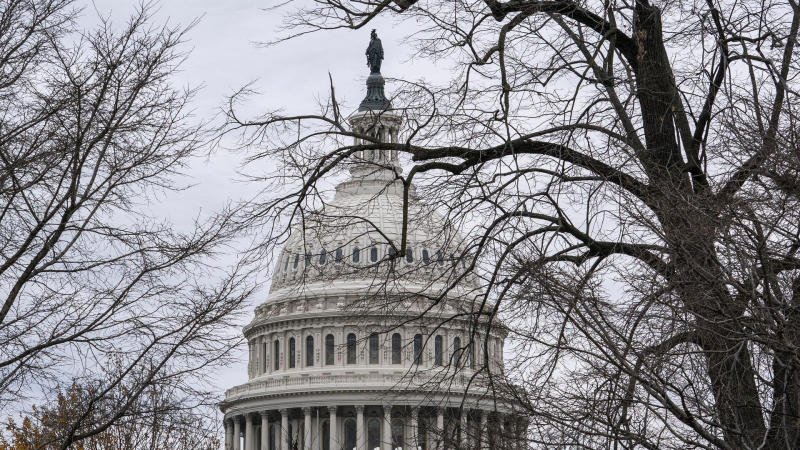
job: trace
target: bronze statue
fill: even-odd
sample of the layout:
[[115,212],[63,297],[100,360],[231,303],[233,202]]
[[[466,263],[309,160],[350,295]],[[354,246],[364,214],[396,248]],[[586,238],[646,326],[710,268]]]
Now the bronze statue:
[[376,30],[374,28],[371,33],[371,39],[368,47],[366,51],[367,61],[367,65],[371,68],[371,73],[380,73],[380,69],[384,54],[381,41],[377,36]]

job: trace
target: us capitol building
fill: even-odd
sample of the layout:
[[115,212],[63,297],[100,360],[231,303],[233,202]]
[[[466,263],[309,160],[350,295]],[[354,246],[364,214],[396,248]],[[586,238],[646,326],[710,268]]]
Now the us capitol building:
[[[476,278],[465,270],[469,263],[460,237],[436,210],[419,201],[411,185],[404,214],[404,185],[396,176],[402,172],[395,150],[367,150],[349,158],[350,179],[336,186],[335,199],[302,221],[303,226],[293,230],[276,262],[269,298],[255,309],[255,318],[242,330],[249,344],[248,382],[228,390],[222,403],[227,450],[334,450],[457,449],[522,448],[515,440],[524,434],[524,422],[513,414],[513,402],[503,400],[488,387],[487,374],[502,372],[505,329],[495,323],[489,332],[481,314],[494,306],[484,303]],[[349,120],[352,130],[385,142],[397,142],[402,120],[384,95],[384,80],[379,70],[384,51],[374,30],[367,55],[371,73],[367,80],[367,96]],[[405,214],[408,219],[406,252],[399,252]]]

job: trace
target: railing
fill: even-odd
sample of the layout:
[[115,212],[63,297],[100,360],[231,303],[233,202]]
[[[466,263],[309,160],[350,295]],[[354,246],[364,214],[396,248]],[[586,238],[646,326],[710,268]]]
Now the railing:
[[441,374],[417,374],[413,376],[408,376],[393,374],[344,374],[340,375],[317,375],[279,379],[261,380],[255,380],[242,385],[226,390],[226,400],[246,394],[254,394],[276,392],[305,386],[310,387],[330,386],[335,388],[358,387],[381,387],[386,388],[402,384],[411,389],[417,388],[424,389],[432,383],[439,386],[443,386],[449,389],[463,389],[478,390],[485,389],[486,385],[478,380],[472,380],[466,376],[457,376],[453,377]]

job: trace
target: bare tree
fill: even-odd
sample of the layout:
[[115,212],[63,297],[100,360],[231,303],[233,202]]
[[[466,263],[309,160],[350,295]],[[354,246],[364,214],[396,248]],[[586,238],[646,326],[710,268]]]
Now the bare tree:
[[226,362],[229,350],[241,340],[230,328],[255,286],[244,266],[219,262],[236,236],[227,211],[196,218],[181,231],[149,210],[160,197],[182,189],[180,174],[194,158],[201,156],[205,125],[191,118],[187,106],[195,91],[173,87],[172,76],[186,55],[179,48],[189,28],[159,26],[151,21],[152,4],[143,3],[125,24],[117,25],[102,17],[97,28],[85,31],[75,28],[77,10],[72,0],[10,0],[0,2],[0,408],[6,415],[26,409],[31,399],[55,389],[68,378],[88,387],[56,442],[48,442],[47,448],[63,448],[104,431],[133,414],[151,389],[170,392],[171,405],[207,405],[211,399],[204,371]]
[[264,247],[280,242],[286,218],[303,223],[329,199],[320,180],[335,175],[363,150],[394,149],[405,155],[406,173],[395,172],[407,191],[414,180],[418,195],[465,232],[462,257],[477,276],[494,313],[505,319],[515,343],[505,374],[519,389],[509,388],[529,414],[529,444],[546,448],[654,448],[790,449],[800,447],[800,256],[800,158],[796,104],[798,65],[796,53],[800,8],[795,1],[633,1],[577,2],[570,0],[341,1],[319,0],[286,16],[287,37],[337,28],[365,29],[373,18],[386,15],[415,22],[415,56],[450,62],[455,74],[449,85],[433,86],[410,82],[394,82],[392,102],[403,115],[406,130],[399,143],[386,144],[350,129],[333,94],[318,113],[288,116],[277,110],[249,120],[236,116],[237,94],[231,103],[228,132],[240,132],[251,159],[272,158],[282,165],[273,176],[288,188],[254,206],[253,225],[268,227]]

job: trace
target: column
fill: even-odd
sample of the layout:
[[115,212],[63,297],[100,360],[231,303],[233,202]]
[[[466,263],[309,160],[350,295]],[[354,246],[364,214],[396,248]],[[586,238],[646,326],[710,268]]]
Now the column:
[[261,411],[261,449],[258,450],[276,450],[269,448],[269,418],[268,411]]
[[240,420],[239,417],[234,417],[234,422],[233,445],[233,450],[241,450],[241,444],[240,440],[241,430]]
[[481,411],[480,428],[480,446],[481,450],[489,450],[488,422],[489,411]]
[[337,406],[329,406],[328,408],[330,415],[329,423],[330,433],[330,448],[331,450],[339,448],[338,445],[338,429],[337,410]]
[[384,422],[382,428],[382,449],[387,450],[392,450],[391,427],[391,419],[392,405],[385,405],[383,409],[384,415]]
[[414,407],[411,411],[411,427],[410,440],[411,446],[413,450],[417,450],[419,446],[419,441],[418,434],[419,428],[418,424],[419,412],[419,407]]
[[254,450],[253,427],[253,422],[255,414],[253,413],[248,413],[244,416],[246,417],[245,436],[244,443],[245,441],[244,450]]
[[312,430],[311,419],[312,407],[304,407],[302,410],[304,414],[304,450],[312,450]]
[[365,427],[364,416],[365,406],[363,405],[356,406],[357,418],[357,450],[366,450],[366,431]]
[[280,445],[280,450],[289,450],[289,409],[280,409],[279,411],[281,415]]
[[436,448],[440,449],[444,449],[444,439],[445,435],[444,422],[444,408],[437,408],[437,416],[436,433],[437,437],[436,442]]
[[461,419],[460,442],[464,448],[468,448],[469,436],[468,438],[469,433],[468,426],[468,409],[462,407],[460,411],[461,411]]
[[225,450],[232,450],[233,446],[232,440],[233,438],[233,425],[230,419],[226,419],[224,422],[225,426]]

